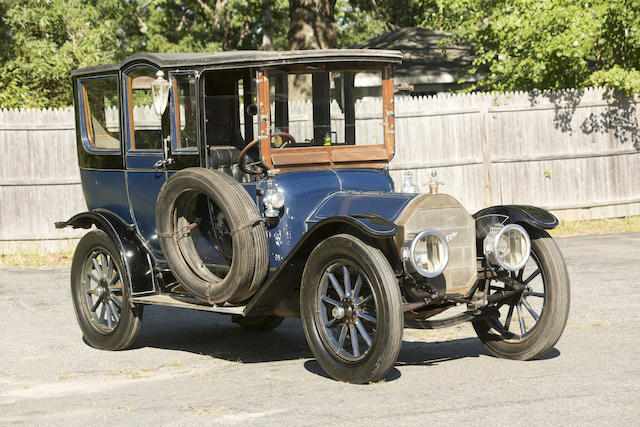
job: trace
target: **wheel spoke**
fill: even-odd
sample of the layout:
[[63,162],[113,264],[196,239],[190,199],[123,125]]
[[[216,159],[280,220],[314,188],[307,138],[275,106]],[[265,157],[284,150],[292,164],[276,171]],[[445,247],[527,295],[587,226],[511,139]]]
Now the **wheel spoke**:
[[514,305],[510,305],[510,307],[506,318],[505,321],[504,327],[505,331],[509,331],[510,324],[511,322],[514,309]]
[[355,324],[358,330],[366,343],[369,348],[373,342],[359,319],[355,320]]
[[101,312],[99,318],[101,324],[104,324],[105,320],[104,314],[105,315],[106,306],[103,302]]
[[112,328],[112,322],[111,307],[110,305],[105,303],[107,314],[106,319],[107,317],[107,324],[108,328]]
[[525,298],[522,298],[522,303],[527,310],[536,321],[536,323],[539,319],[539,315],[537,314],[526,300]]
[[538,268],[523,282],[521,282],[525,285],[526,285],[532,280],[540,274],[540,269]]
[[522,281],[522,279],[524,272],[524,266],[523,268],[519,270],[516,278],[518,281]]
[[98,279],[90,272],[88,273],[87,274],[90,280],[92,280],[97,284],[99,284],[99,279]]
[[335,276],[333,273],[328,273],[328,278],[336,292],[338,293],[338,295],[341,299],[345,297],[345,294]]
[[544,293],[534,292],[526,292],[526,296],[530,296],[544,298],[545,296],[545,294]]
[[331,327],[336,323],[337,323],[339,319],[337,318],[333,318],[333,319],[325,324],[325,327],[329,328]]
[[345,324],[343,324],[340,335],[338,341],[338,349],[342,349],[343,347],[346,336],[347,330],[347,325]]
[[107,261],[107,278],[111,278],[113,273],[113,261],[111,256],[108,256]]
[[98,274],[101,278],[103,277],[101,269],[98,263],[96,258],[94,257],[93,256],[92,261],[94,268]]
[[347,267],[343,265],[342,267],[343,273],[343,277],[345,288],[345,294],[347,297],[351,297],[351,283],[350,274]]
[[99,305],[100,305],[101,301],[101,300],[99,297],[97,300],[90,310],[91,312],[95,312]]
[[122,302],[119,300],[113,295],[111,295],[111,299],[117,306],[121,311],[122,309]]
[[359,274],[356,280],[354,289],[353,294],[353,299],[356,300],[359,294],[361,288],[362,282],[362,278]]
[[112,287],[119,279],[119,275],[117,271],[116,271],[114,275],[111,279],[108,284],[109,287]]
[[324,302],[332,305],[337,307],[340,306],[340,303],[331,298],[327,296],[322,296],[321,299]]
[[349,329],[351,340],[353,356],[355,357],[359,357],[360,355],[358,340],[355,326],[353,324],[349,324]]
[[113,302],[111,301],[110,300],[109,304],[111,311],[113,315],[114,320],[116,324],[119,322],[119,316],[117,312],[116,308]]
[[364,304],[370,300],[371,300],[372,297],[373,296],[369,295],[362,300],[354,304],[357,307],[363,304]]
[[517,307],[517,311],[521,334],[524,334],[526,331],[526,326],[524,320],[522,309],[522,304],[518,303],[516,309]]
[[376,318],[359,310],[357,312],[357,316],[372,323],[376,324]]
[[118,287],[110,287],[109,290],[113,293],[117,293],[122,294],[122,288]]
[[103,276],[106,279],[108,279],[107,272],[107,262],[106,255],[103,253],[100,254],[101,264]]

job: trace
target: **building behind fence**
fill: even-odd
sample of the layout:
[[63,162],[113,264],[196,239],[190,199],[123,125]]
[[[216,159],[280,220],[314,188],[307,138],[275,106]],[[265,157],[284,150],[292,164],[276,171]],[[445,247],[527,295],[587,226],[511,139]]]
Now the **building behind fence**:
[[[416,98],[396,97],[396,154],[389,168],[399,190],[404,170],[412,170],[422,190],[426,192],[430,171],[437,170],[441,191],[453,195],[471,212],[492,204],[535,204],[549,209],[562,219],[603,218],[640,214],[640,114],[637,110],[638,98],[617,97],[602,89],[531,93],[467,94]],[[40,250],[62,250],[72,247],[81,231],[54,229],[53,224],[86,209],[78,173],[73,110],[52,110],[0,111],[0,253]],[[380,100],[359,101],[356,116],[368,117],[375,112]],[[373,138],[379,134],[379,120],[373,116],[368,121],[368,129],[360,129]],[[306,106],[299,106],[293,117],[305,117]]]

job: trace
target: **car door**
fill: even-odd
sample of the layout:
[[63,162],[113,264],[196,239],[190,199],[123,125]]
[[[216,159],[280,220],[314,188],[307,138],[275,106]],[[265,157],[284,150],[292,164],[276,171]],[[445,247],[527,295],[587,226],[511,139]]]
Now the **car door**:
[[156,77],[157,69],[147,65],[137,65],[125,70],[123,76],[126,110],[125,118],[126,138],[126,178],[130,209],[138,232],[146,241],[150,249],[159,255],[161,250],[157,236],[155,222],[155,211],[157,196],[167,177],[166,165],[169,153],[167,149],[170,138],[170,112],[168,108],[160,118],[154,111],[151,90],[151,83]]

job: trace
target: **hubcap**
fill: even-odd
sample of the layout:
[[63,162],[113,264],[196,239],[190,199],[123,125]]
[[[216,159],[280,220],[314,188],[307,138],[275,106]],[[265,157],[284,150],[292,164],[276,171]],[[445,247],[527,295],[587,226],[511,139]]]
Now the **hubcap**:
[[322,278],[318,289],[319,327],[323,340],[336,355],[347,361],[358,361],[365,357],[370,350],[375,340],[377,328],[376,322],[377,310],[375,297],[368,276],[356,265],[350,261],[345,260],[334,263],[327,268]]
[[83,267],[82,277],[83,289],[85,295],[84,304],[89,319],[95,328],[102,333],[110,333],[117,327],[122,313],[123,293],[120,271],[115,261],[107,251],[102,249],[96,249],[88,257]]

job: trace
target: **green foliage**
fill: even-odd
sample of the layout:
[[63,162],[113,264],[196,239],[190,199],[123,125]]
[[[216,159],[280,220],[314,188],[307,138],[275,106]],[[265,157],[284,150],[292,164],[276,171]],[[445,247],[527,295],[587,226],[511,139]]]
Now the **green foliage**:
[[71,69],[112,61],[118,46],[117,41],[113,36],[116,30],[112,20],[106,19],[114,13],[115,2],[101,1],[98,6],[87,7],[86,2],[69,0],[28,0],[19,2],[11,2],[3,21],[8,31],[5,35],[3,42],[7,47],[0,70],[0,106],[5,107],[44,107],[69,105],[71,101],[71,92],[68,76]]
[[445,28],[455,33],[458,39],[473,42],[477,55],[470,73],[478,73],[484,76],[472,89],[489,90],[524,90],[558,88],[578,88],[593,85],[601,85],[622,90],[628,93],[639,92],[640,48],[640,36],[637,30],[640,26],[640,3],[623,0],[606,1],[602,0],[517,0],[513,1],[459,0],[440,0],[443,6]]
[[[640,93],[640,1],[617,0],[336,0],[335,17],[341,31],[337,41],[338,47],[345,47],[401,27],[418,26],[434,29],[442,28],[455,35],[455,39],[471,42],[477,56],[469,73],[484,77],[470,87],[474,90],[522,90],[595,86],[604,86],[629,93]],[[70,105],[72,101],[69,74],[72,69],[116,61],[139,51],[172,52],[197,52],[242,49],[261,49],[264,30],[272,33],[275,49],[287,49],[289,45],[287,34],[290,27],[288,0],[0,0],[0,108],[57,107]]]
[[341,32],[338,37],[338,47],[343,48],[402,27],[426,26],[430,28],[438,28],[440,15],[438,2],[434,0],[338,0],[336,6],[336,16]]

